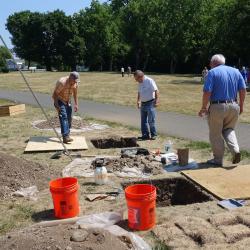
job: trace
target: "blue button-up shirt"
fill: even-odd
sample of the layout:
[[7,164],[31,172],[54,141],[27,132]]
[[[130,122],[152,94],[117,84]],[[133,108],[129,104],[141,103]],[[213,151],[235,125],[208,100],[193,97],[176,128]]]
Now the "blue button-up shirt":
[[225,65],[220,65],[210,70],[205,80],[205,82],[203,90],[205,92],[211,92],[210,101],[215,101],[236,100],[237,98],[237,92],[242,89],[246,88],[245,82],[239,70]]

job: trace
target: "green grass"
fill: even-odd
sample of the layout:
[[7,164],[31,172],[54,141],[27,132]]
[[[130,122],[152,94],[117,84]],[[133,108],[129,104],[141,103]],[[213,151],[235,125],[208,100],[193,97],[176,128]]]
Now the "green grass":
[[33,213],[35,212],[31,206],[30,205],[18,204],[12,204],[8,206],[9,210],[8,209],[8,214],[1,218],[0,227],[0,234],[6,233],[7,232],[14,228],[18,227],[19,225],[20,224],[26,221],[31,221]]
[[241,150],[241,158],[242,160],[246,159],[250,159],[250,152],[249,152],[245,150]]
[[188,143],[185,146],[185,147],[196,150],[211,149],[211,147],[209,143],[201,141],[192,141]]

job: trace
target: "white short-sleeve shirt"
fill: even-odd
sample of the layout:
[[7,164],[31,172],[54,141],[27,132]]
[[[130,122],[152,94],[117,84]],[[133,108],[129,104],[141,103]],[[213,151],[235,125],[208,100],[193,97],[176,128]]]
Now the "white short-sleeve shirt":
[[144,78],[143,82],[139,83],[138,92],[139,92],[141,101],[144,102],[151,101],[149,100],[155,99],[155,91],[158,90],[157,86],[154,80],[146,76],[144,76]]

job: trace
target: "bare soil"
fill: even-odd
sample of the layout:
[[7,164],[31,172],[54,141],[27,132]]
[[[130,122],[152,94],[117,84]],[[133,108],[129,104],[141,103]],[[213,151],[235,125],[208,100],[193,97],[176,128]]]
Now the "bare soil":
[[[151,155],[146,156],[142,155],[128,156],[124,155],[119,158],[104,158],[104,162],[103,166],[105,166],[106,167],[108,172],[112,173],[113,172],[122,171],[122,169],[126,167],[129,168],[136,168],[142,170],[143,172],[144,173],[156,175],[161,174],[163,173],[163,169],[162,164],[158,161]],[[92,162],[92,166],[94,169],[95,165],[95,161]]]
[[58,226],[42,228],[36,227],[32,227],[24,229],[20,231],[10,233],[4,236],[0,237],[0,241],[1,249],[4,250],[17,249],[28,250],[104,250],[113,249],[126,250],[131,249],[131,245],[123,239],[114,236],[108,232],[104,230],[100,229],[96,229],[86,230],[77,228],[74,224],[73,226],[67,225],[58,225]]
[[112,136],[114,137],[96,139],[92,139],[91,141],[93,145],[97,148],[105,149],[108,148],[121,148],[132,147],[136,147],[140,146],[137,143],[137,138],[133,137],[126,137]]
[[[36,124],[36,127],[40,129],[50,129],[51,127],[50,123],[51,124],[53,124],[55,128],[60,127],[59,117],[57,116],[50,118],[50,120],[48,121],[42,121]],[[81,129],[87,126],[88,124],[87,122],[82,120],[83,119],[73,117],[71,127],[74,129]]]
[[[215,200],[212,196],[190,181],[182,177],[178,177],[176,178],[164,178],[151,180],[137,181],[136,184],[140,183],[143,184],[151,184],[155,186],[157,190],[157,197],[156,202],[158,207],[170,206],[181,205],[185,205],[194,203],[198,203],[210,201]],[[130,185],[136,183],[130,182],[126,182],[121,185],[125,188]]]
[[0,152],[0,198],[10,197],[11,193],[20,189],[21,188],[25,188],[34,185],[38,186],[38,191],[48,187],[48,183],[51,179],[56,177],[60,175],[60,173],[47,166],[44,166],[38,163],[33,162],[3,153]]

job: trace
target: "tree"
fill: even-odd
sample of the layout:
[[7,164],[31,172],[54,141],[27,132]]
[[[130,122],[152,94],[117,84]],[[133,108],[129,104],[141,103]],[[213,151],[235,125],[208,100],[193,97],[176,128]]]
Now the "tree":
[[14,46],[14,51],[18,56],[27,60],[29,65],[31,61],[38,61],[41,56],[40,44],[41,38],[41,30],[40,30],[43,20],[43,14],[36,12],[32,13],[29,11],[21,11],[23,12],[16,13],[8,17],[6,26],[12,36],[12,43]]
[[107,69],[112,70],[113,64],[117,57],[121,56],[127,52],[127,46],[123,43],[120,29],[117,21],[112,14],[110,6],[106,4],[101,4],[97,1],[92,1],[90,8],[86,8],[85,10],[81,10],[80,13],[75,15],[75,19],[77,22],[80,36],[84,37],[86,48],[86,54],[85,61],[88,66],[92,69],[99,70]]
[[8,48],[3,47],[5,46],[0,46],[0,72],[8,72],[7,66],[6,63],[6,59],[10,59],[11,57],[11,55],[7,49]]

